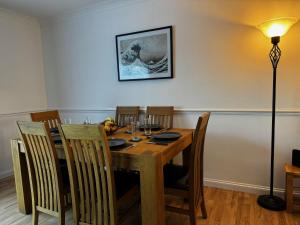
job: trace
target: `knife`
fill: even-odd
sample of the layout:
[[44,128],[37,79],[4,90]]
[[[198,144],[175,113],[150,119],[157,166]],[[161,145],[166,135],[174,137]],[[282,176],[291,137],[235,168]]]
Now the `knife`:
[[145,143],[150,144],[163,145],[168,145],[168,143],[159,143],[150,141]]

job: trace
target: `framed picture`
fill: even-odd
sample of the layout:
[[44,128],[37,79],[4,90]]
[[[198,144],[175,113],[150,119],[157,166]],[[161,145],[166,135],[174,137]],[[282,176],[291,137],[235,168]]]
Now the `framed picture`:
[[157,79],[173,78],[173,62],[172,39],[172,26],[160,28],[118,35],[116,37],[117,58],[118,66],[118,80],[121,81]]

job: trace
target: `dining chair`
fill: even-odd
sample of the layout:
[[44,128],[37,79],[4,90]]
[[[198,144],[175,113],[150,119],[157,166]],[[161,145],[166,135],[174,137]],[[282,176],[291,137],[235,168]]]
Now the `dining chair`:
[[146,118],[150,118],[148,117],[151,116],[151,120],[153,124],[158,124],[162,126],[162,127],[166,129],[169,128],[173,128],[173,121],[174,107],[172,106],[148,106],[146,110]]
[[183,198],[188,200],[189,209],[178,208],[173,206],[167,206],[166,209],[170,211],[185,214],[190,216],[190,225],[196,225],[197,213],[200,207],[203,218],[207,218],[207,214],[205,205],[203,183],[203,160],[204,146],[206,133],[208,122],[210,116],[210,112],[205,112],[199,117],[196,128],[190,152],[189,165],[189,169],[183,166],[171,164],[165,164],[164,170],[165,194],[170,195],[183,197]]
[[[61,121],[58,110],[54,110],[50,111],[47,111],[31,113],[30,114],[32,121],[37,122],[46,122],[50,128],[51,136],[50,136],[55,144],[62,144],[61,139],[58,133],[58,125],[61,124]],[[60,170],[62,171],[62,176],[63,180],[69,180],[66,160],[64,159],[59,159]],[[67,198],[67,203],[70,204],[70,200],[69,202],[70,197]]]
[[113,171],[112,164],[112,159],[106,134],[102,126],[96,125],[91,125],[66,124],[58,126],[62,137],[65,154],[67,161],[71,187],[72,202],[74,225],[84,224],[115,225],[119,223],[117,215],[117,202],[137,184],[133,177],[127,177],[123,176],[127,172],[119,171],[118,173]]
[[50,130],[47,122],[25,122],[19,121],[17,123],[26,151],[26,157],[29,173],[32,201],[32,219],[33,217],[32,225],[38,225],[38,217],[40,212],[57,217],[60,225],[65,225],[65,205],[64,198],[68,192],[68,181],[64,186],[62,178],[61,172],[54,143],[50,137]]
[[51,110],[53,111],[48,111],[40,112],[30,113],[30,114],[32,121],[37,122],[47,122],[49,126],[50,129],[56,128],[59,126],[57,125],[61,123],[60,115],[59,117],[59,112],[56,110]]
[[116,110],[115,121],[118,126],[126,126],[129,121],[130,118],[132,118],[134,122],[139,120],[139,110],[140,110],[139,106],[117,106]]

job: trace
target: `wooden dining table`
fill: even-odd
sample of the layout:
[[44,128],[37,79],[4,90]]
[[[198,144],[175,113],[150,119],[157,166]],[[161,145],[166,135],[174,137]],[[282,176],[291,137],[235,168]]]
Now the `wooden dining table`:
[[[133,144],[131,147],[125,147],[116,151],[111,151],[113,162],[113,167],[130,170],[139,171],[140,177],[141,206],[142,218],[142,225],[165,225],[165,208],[163,166],[181,152],[183,153],[183,164],[188,166],[188,161],[193,135],[193,129],[188,129],[174,128],[167,131],[178,132],[182,135],[180,138],[166,145],[161,145],[152,143],[148,143],[149,139],[141,132],[137,132],[136,135],[142,139],[140,142],[130,142],[132,135],[125,132],[125,128],[119,130],[108,138],[122,138]],[[28,174],[24,148],[20,139],[13,139],[11,142],[16,188],[19,210],[24,213],[27,214],[31,213],[31,195]],[[56,147],[59,158],[64,158],[64,152],[62,144],[57,144]]]

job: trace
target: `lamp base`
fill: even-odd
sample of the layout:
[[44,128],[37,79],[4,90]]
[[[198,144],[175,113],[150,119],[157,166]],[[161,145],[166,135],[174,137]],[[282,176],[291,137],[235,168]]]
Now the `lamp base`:
[[284,200],[279,197],[271,195],[262,195],[258,197],[257,202],[261,207],[274,211],[282,211],[286,209],[286,204]]

